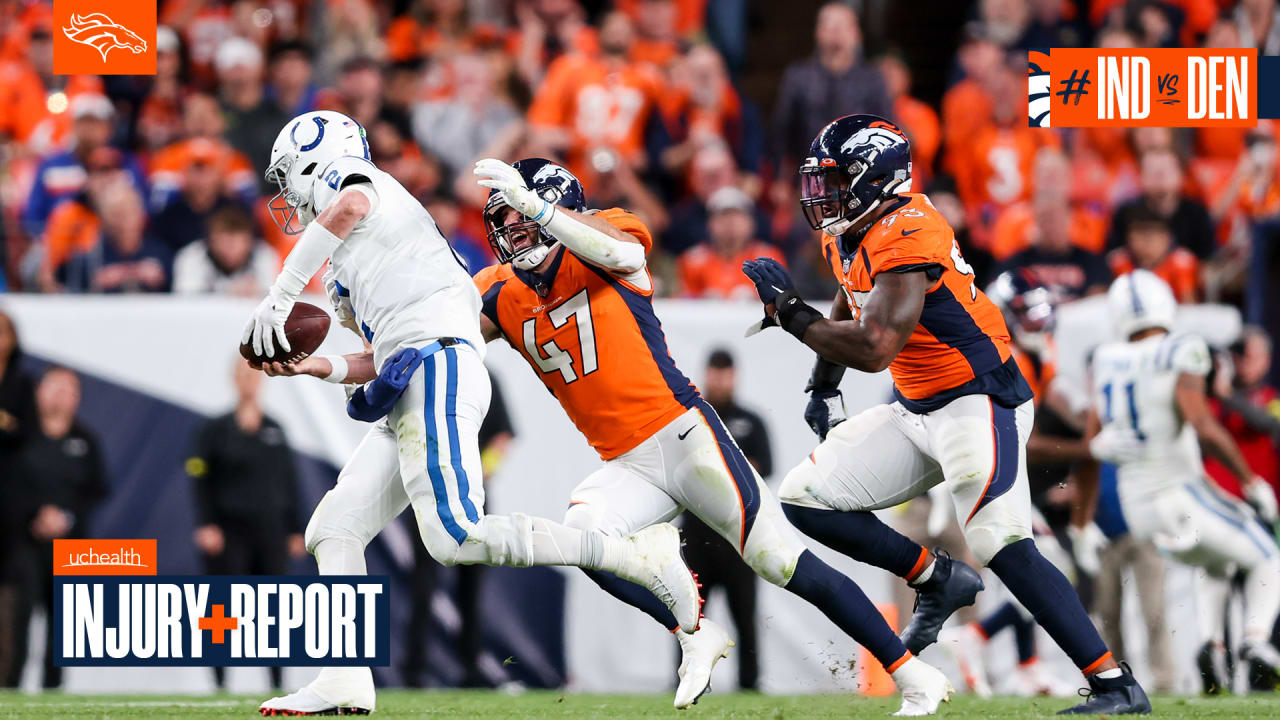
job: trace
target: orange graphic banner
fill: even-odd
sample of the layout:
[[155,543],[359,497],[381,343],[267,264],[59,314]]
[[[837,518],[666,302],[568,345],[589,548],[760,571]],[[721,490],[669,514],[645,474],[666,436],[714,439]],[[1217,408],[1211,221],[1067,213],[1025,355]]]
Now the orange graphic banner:
[[1253,127],[1258,121],[1258,55],[1256,49],[1196,49],[1178,48],[1140,49],[1053,48],[1028,51],[1029,124],[1033,127],[1125,127],[1148,126],[1187,127]]
[[102,0],[53,0],[53,37],[54,73],[59,75],[78,74],[101,75],[154,75],[156,70],[157,4],[153,2],[106,2]]
[[53,544],[53,566],[52,571],[54,575],[157,575],[157,541],[153,539],[54,539]]

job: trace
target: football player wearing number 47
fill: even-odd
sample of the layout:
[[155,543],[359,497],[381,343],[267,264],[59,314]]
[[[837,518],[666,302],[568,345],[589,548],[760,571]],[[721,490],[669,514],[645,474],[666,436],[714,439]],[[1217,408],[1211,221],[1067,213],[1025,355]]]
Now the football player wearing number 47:
[[[520,352],[604,462],[572,492],[565,522],[571,526],[622,537],[690,510],[731,544],[758,575],[812,603],[842,630],[871,651],[893,676],[904,697],[898,715],[932,715],[951,690],[944,675],[909,652],[861,590],[806,549],[784,516],[780,505],[738,448],[710,405],[674,364],[652,305],[653,285],[645,260],[653,239],[639,218],[623,209],[587,210],[580,182],[563,167],[537,157],[509,164],[488,158],[477,163],[474,172],[491,192],[484,214],[491,246],[502,264],[482,270],[474,279],[483,297],[481,326],[487,341],[502,337]],[[706,619],[694,634],[677,633],[682,652],[675,706],[686,709],[708,690],[712,667],[734,644],[720,626]],[[666,629],[675,630],[675,617],[650,595],[608,573],[587,572],[608,593],[650,615]]]
[[[934,642],[944,621],[958,607],[972,603],[982,584],[974,570],[944,556],[935,556],[879,521],[871,511],[897,505],[945,482],[971,550],[1003,582],[1082,671],[1090,687],[1089,699],[1062,712],[1072,714],[1150,713],[1150,703],[1128,669],[1112,658],[1066,578],[1039,553],[1033,540],[1025,451],[1033,420],[1032,391],[1010,353],[1010,338],[1000,310],[977,288],[947,222],[923,194],[911,193],[910,145],[902,131],[883,118],[853,114],[833,121],[818,134],[800,171],[803,210],[813,229],[822,231],[823,251],[841,287],[828,319],[797,296],[786,270],[766,258],[743,263],[764,305],[766,317],[747,334],[776,324],[818,353],[808,390],[811,399],[804,415],[822,443],[785,478],[778,491],[787,515],[799,529],[834,549],[903,577],[918,590],[917,611],[901,637],[913,653]],[[848,367],[867,372],[891,371],[896,399],[846,420],[838,384]]]

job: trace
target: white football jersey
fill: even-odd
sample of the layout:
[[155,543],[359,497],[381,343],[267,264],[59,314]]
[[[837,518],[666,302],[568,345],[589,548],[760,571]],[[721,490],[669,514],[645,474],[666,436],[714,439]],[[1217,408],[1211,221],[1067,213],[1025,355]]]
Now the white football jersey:
[[335,160],[316,174],[312,200],[317,215],[330,205],[354,175],[363,178],[356,187],[371,191],[372,208],[332,255],[330,271],[337,284],[337,293],[349,300],[356,325],[373,346],[375,367],[401,348],[425,346],[438,337],[456,337],[470,342],[483,359],[485,348],[479,325],[481,298],[462,260],[452,249],[425,208],[392,177],[361,157],[347,156]]
[[1137,440],[1142,448],[1141,459],[1123,464],[1117,468],[1118,490],[1122,498],[1133,502],[1203,478],[1203,469],[1198,443],[1193,429],[1184,423],[1176,407],[1175,388],[1180,374],[1207,375],[1211,368],[1210,350],[1202,338],[1189,334],[1162,334],[1131,342],[1109,343],[1098,348],[1092,358],[1093,405],[1102,423],[1101,433],[1117,433]]

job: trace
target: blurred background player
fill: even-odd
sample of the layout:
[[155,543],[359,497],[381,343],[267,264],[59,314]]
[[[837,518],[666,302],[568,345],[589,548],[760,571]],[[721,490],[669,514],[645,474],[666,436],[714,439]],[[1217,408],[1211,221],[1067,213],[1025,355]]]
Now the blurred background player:
[[[723,589],[736,632],[738,667],[738,690],[756,690],[759,672],[759,645],[756,624],[756,575],[718,534],[692,513],[685,511],[681,525],[685,540],[685,557],[691,569],[698,573],[705,598],[716,588]],[[767,477],[774,472],[768,427],[758,414],[739,405],[736,397],[737,377],[732,353],[720,347],[710,353],[700,388],[703,396],[721,418],[730,435],[742,451],[743,455],[761,477]]]
[[[260,397],[263,375],[237,358],[232,372],[237,401],[231,411],[204,424],[195,435],[191,454],[184,466],[194,485],[195,511],[198,523],[193,538],[208,574],[249,575],[286,575],[289,559],[305,555],[294,456],[280,423],[263,412]],[[281,688],[282,667],[270,666],[271,688]],[[225,668],[214,667],[215,679],[218,688],[225,689]]]
[[[1199,569],[1209,578],[1203,612],[1213,618],[1209,627],[1220,626],[1225,600],[1225,578],[1233,567],[1244,572],[1245,611],[1240,659],[1265,664],[1273,673],[1280,672],[1280,653],[1270,642],[1280,600],[1274,590],[1280,583],[1280,547],[1256,520],[1258,515],[1271,522],[1276,516],[1276,499],[1270,485],[1251,470],[1233,439],[1211,413],[1205,379],[1212,366],[1206,342],[1194,335],[1173,332],[1176,301],[1169,286],[1149,271],[1137,270],[1114,281],[1108,294],[1108,305],[1121,341],[1100,346],[1090,362],[1093,387],[1088,436],[1095,455],[1118,465],[1118,495],[1131,532],[1137,537],[1154,540],[1164,551]],[[1202,469],[1200,446],[1227,465],[1258,512],[1212,485]],[[1073,521],[1079,528],[1093,510],[1087,502]]]

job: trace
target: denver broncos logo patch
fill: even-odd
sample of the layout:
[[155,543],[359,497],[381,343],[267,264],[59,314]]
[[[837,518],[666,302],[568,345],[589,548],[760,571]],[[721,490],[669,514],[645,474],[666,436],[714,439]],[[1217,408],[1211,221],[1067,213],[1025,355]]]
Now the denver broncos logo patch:
[[137,55],[147,51],[147,43],[134,32],[118,24],[102,13],[93,13],[85,15],[71,15],[69,27],[61,28],[65,35],[74,42],[89,45],[97,49],[105,62],[110,51],[120,47]]

